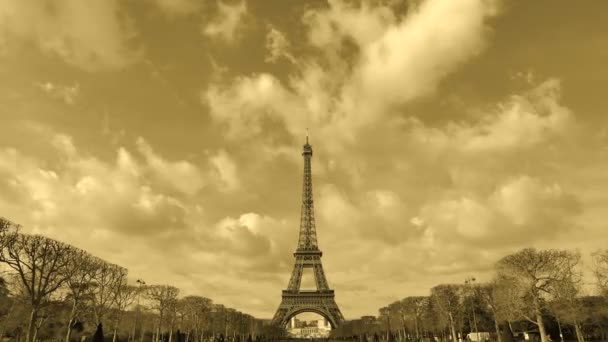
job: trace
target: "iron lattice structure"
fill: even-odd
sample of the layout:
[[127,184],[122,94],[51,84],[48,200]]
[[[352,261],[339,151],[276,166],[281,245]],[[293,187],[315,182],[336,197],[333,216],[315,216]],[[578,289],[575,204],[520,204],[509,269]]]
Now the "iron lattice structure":
[[[304,171],[300,228],[298,245],[294,253],[295,263],[287,289],[282,291],[282,301],[271,323],[284,327],[294,315],[304,312],[314,312],[326,318],[334,328],[344,321],[341,311],[335,301],[334,291],[330,289],[321,262],[322,253],[318,247],[314,214],[314,210],[311,167],[312,148],[307,137],[306,143],[303,147]],[[305,268],[311,268],[315,280],[316,290],[300,290],[302,275]]]

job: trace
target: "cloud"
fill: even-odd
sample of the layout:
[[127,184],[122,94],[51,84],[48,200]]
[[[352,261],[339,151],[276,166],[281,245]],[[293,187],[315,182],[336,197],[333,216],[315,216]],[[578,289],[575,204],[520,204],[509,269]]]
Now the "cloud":
[[548,79],[522,94],[517,94],[489,108],[485,108],[480,116],[472,120],[459,122],[451,120],[441,128],[424,126],[417,118],[410,121],[412,138],[432,149],[448,150],[459,153],[471,155],[502,152],[521,152],[545,144],[567,139],[577,134],[577,123],[572,114],[570,109],[560,104],[561,92],[560,80],[554,79]]
[[284,58],[292,63],[296,63],[295,57],[289,53],[290,43],[282,32],[271,26],[268,31],[266,35],[266,46],[267,54],[265,58],[265,62],[274,63],[283,58]]
[[[107,164],[95,158],[82,156],[73,145],[70,136],[58,135],[53,138],[53,143],[60,153],[69,157],[61,163],[61,167],[53,169],[46,168],[34,159],[11,152],[24,164],[19,171],[2,168],[10,189],[21,200],[18,205],[32,211],[31,219],[23,223],[31,228],[53,235],[60,233],[56,229],[65,225],[86,228],[92,232],[109,230],[122,234],[153,234],[184,226],[184,207],[179,200],[150,187],[134,169],[144,168],[134,161],[130,153],[123,149],[119,149],[116,164]],[[71,240],[77,232],[66,228],[64,236]],[[3,158],[7,157],[5,150]],[[145,232],[140,229],[146,227]]]
[[[309,28],[309,39],[313,45],[322,48],[322,57],[312,57],[297,61],[297,71],[289,77],[285,85],[268,73],[236,78],[228,88],[209,87],[203,97],[210,106],[212,117],[225,124],[231,136],[251,137],[263,129],[262,120],[276,120],[284,124],[284,128],[293,136],[299,135],[304,127],[312,127],[323,136],[331,136],[334,144],[351,143],[357,132],[392,115],[396,106],[431,93],[444,77],[481,52],[485,44],[488,28],[485,21],[497,13],[496,2],[477,0],[428,0],[399,21],[389,7],[364,4],[358,7],[347,5],[340,1],[331,1],[328,10],[308,10],[303,19]],[[360,52],[349,55],[341,52],[343,37],[352,39]],[[270,31],[277,49],[281,40]],[[271,48],[270,56],[277,52]]]
[[0,31],[34,42],[45,52],[59,57],[69,64],[90,71],[116,69],[124,67],[137,61],[141,55],[141,51],[129,42],[135,33],[121,11],[119,0],[96,0],[84,2],[77,0],[69,0],[58,2],[48,2],[44,5],[14,0],[4,1],[0,9]]
[[485,44],[487,29],[486,22],[488,18],[496,14],[496,1],[464,0],[449,1],[439,0],[427,0],[408,14],[401,22],[386,29],[380,37],[362,46],[362,56],[352,81],[352,85],[346,90],[355,103],[367,102],[366,110],[390,107],[429,93],[433,91],[442,78],[473,57],[480,53]]
[[156,5],[167,14],[172,15],[178,16],[191,14],[197,12],[201,7],[204,2],[199,0],[153,0]]
[[[249,77],[240,77],[227,87],[211,85],[209,89],[202,94],[203,101],[209,105],[211,117],[219,123],[226,125],[227,138],[242,139],[259,135],[269,121],[276,117],[282,118],[286,113],[296,109],[298,100],[294,95],[284,88],[278,79],[268,73],[263,73]],[[295,120],[301,118],[301,112],[292,112],[291,117]]]
[[308,38],[312,45],[322,48],[340,49],[344,37],[351,39],[361,47],[366,46],[383,35],[387,28],[395,24],[396,20],[396,16],[390,8],[386,6],[374,6],[367,2],[362,2],[358,7],[340,0],[330,0],[328,9],[320,11],[318,10],[310,10],[305,13],[302,20],[309,27]]
[[580,203],[572,194],[568,193],[558,184],[543,184],[540,180],[522,175],[501,185],[487,197],[468,195],[453,196],[425,205],[417,219],[423,222],[434,243],[441,239],[442,243],[473,244],[485,246],[500,244],[501,246],[514,245],[528,245],[556,237],[561,233],[575,228],[574,219],[580,212]]
[[[0,119],[5,131],[0,149],[0,213],[24,225],[28,232],[39,232],[72,243],[129,268],[132,275],[153,283],[169,280],[186,294],[202,294],[260,317],[271,317],[280,300],[280,292],[289,280],[298,235],[302,164],[301,147],[308,126],[314,150],[313,171],[318,238],[327,277],[347,318],[370,313],[391,300],[410,295],[423,295],[437,283],[460,282],[469,275],[488,280],[493,262],[516,248],[533,245],[539,248],[598,247],[605,240],[606,174],[606,136],[603,121],[577,106],[579,71],[576,82],[565,73],[549,79],[539,65],[526,66],[522,74],[504,56],[528,57],[529,53],[503,47],[505,38],[500,31],[494,43],[492,30],[508,26],[510,11],[494,27],[497,0],[411,0],[406,7],[393,1],[329,1],[326,5],[297,7],[286,22],[266,9],[228,1],[219,3],[217,13],[207,13],[208,2],[150,0],[134,7],[110,0],[113,16],[87,17],[96,29],[88,32],[80,20],[58,20],[53,12],[14,2],[0,10],[3,20],[11,8],[25,8],[46,20],[1,22],[2,39],[10,45],[8,72],[2,95],[9,109]],[[135,38],[150,49],[149,64],[163,70],[163,88],[151,81],[149,72],[105,73],[100,77],[75,78],[69,72],[32,77],[28,72],[49,64],[25,48],[44,46],[43,38],[99,35],[118,22],[111,44],[65,43],[69,55],[52,45],[44,53],[75,65],[90,63],[88,70],[113,70],[138,60],[107,64],[118,51],[138,53],[131,40],[134,26],[142,32]],[[169,129],[203,130],[203,134],[159,134],[158,119],[176,104],[174,97],[161,96],[169,88],[187,95],[202,86],[201,100],[210,110],[201,112],[182,100]],[[253,14],[261,25],[246,37],[262,44],[250,52],[251,44],[237,44]],[[117,84],[117,94],[89,91],[108,87]],[[65,13],[71,1],[48,7]],[[200,62],[207,52],[218,57],[209,64]],[[192,53],[172,53],[182,45]],[[74,106],[53,105],[45,97]],[[91,51],[100,54],[104,63],[97,62]],[[136,7],[145,11],[124,13]],[[47,22],[62,21],[56,28]],[[142,123],[138,113],[147,113]]]
[[316,203],[319,222],[319,226],[331,228],[327,232],[322,228],[323,234],[330,244],[339,243],[347,234],[353,239],[375,240],[390,245],[401,244],[409,238],[420,236],[421,229],[408,222],[408,218],[412,211],[395,191],[377,189],[356,194],[346,194],[335,185],[330,184],[322,186],[318,194]]
[[165,160],[152,150],[151,146],[141,137],[137,139],[137,146],[139,151],[145,158],[152,174],[160,181],[172,188],[184,194],[193,195],[200,191],[205,184],[202,173],[195,165],[183,160],[174,162]]
[[[123,147],[118,148],[114,160],[106,161],[88,155],[76,147],[73,138],[64,134],[51,133],[52,152],[46,156],[55,161],[50,165],[38,156],[27,154],[13,148],[0,148],[0,205],[3,215],[22,224],[26,232],[36,232],[71,243],[107,260],[129,268],[131,276],[145,279],[149,283],[165,282],[169,279],[186,293],[209,293],[215,301],[242,308],[245,300],[237,294],[248,293],[252,285],[245,281],[232,281],[236,279],[255,280],[255,288],[284,287],[292,262],[292,243],[297,237],[297,228],[288,229],[288,221],[252,212],[222,218],[214,222],[205,216],[199,201],[193,199],[187,191],[172,193],[165,177],[180,179],[185,183],[172,184],[178,188],[185,184],[193,169],[180,162],[169,162],[141,138],[136,142],[139,154],[133,154]],[[273,305],[275,294],[261,290],[255,304],[250,305],[262,311]],[[221,150],[216,156],[219,161],[229,157]],[[209,169],[204,174],[213,174]]]
[[228,192],[232,192],[238,189],[240,183],[237,172],[237,167],[234,160],[224,150],[220,150],[218,153],[210,158],[210,162],[214,167],[218,174],[218,178],[222,182],[221,189]]
[[36,83],[35,86],[50,96],[58,99],[69,105],[74,105],[80,93],[80,87],[78,83],[73,84],[75,85],[69,86],[57,85],[50,82],[46,82],[44,83]]
[[246,2],[243,0],[233,5],[225,4],[222,0],[218,0],[218,16],[208,24],[204,26],[203,31],[204,34],[214,39],[220,39],[228,43],[234,42],[237,38],[238,31],[243,23],[243,19],[247,12]]

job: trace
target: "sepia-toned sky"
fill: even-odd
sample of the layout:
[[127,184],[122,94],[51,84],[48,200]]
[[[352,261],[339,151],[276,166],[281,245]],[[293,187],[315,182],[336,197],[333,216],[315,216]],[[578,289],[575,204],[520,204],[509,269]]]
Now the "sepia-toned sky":
[[307,127],[314,150],[313,176],[318,239],[328,280],[346,319],[377,313],[378,307],[405,296],[426,294],[431,286],[445,282],[463,282],[468,275],[488,280],[494,261],[525,246],[578,248],[585,254],[608,242],[608,118],[606,111],[608,80],[608,2],[551,0],[525,1],[473,0],[376,1],[192,0],[72,0],[50,1],[0,0],[0,215],[22,224],[27,232],[41,233],[75,245],[129,269],[131,278],[178,286],[184,294],[199,294],[263,318],[272,318],[291,272],[299,222],[302,172],[301,150]]

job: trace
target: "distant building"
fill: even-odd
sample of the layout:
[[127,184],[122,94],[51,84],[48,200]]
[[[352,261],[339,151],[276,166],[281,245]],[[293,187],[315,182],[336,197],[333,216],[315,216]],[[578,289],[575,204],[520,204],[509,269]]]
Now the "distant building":
[[311,337],[315,338],[320,337],[327,337],[331,329],[331,326],[327,320],[327,319],[314,320],[310,321],[301,321],[293,317],[290,321],[289,325],[288,334],[293,337]]

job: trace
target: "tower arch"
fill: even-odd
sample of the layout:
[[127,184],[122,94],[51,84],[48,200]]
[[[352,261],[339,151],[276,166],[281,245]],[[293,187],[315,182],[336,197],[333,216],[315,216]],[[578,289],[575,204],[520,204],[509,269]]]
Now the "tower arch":
[[304,308],[294,309],[287,313],[286,314],[283,322],[279,323],[281,327],[286,327],[290,320],[294,317],[300,314],[305,313],[313,313],[317,314],[321,316],[328,321],[332,328],[335,329],[338,323],[334,321],[331,313],[321,308],[315,307],[310,308]]

